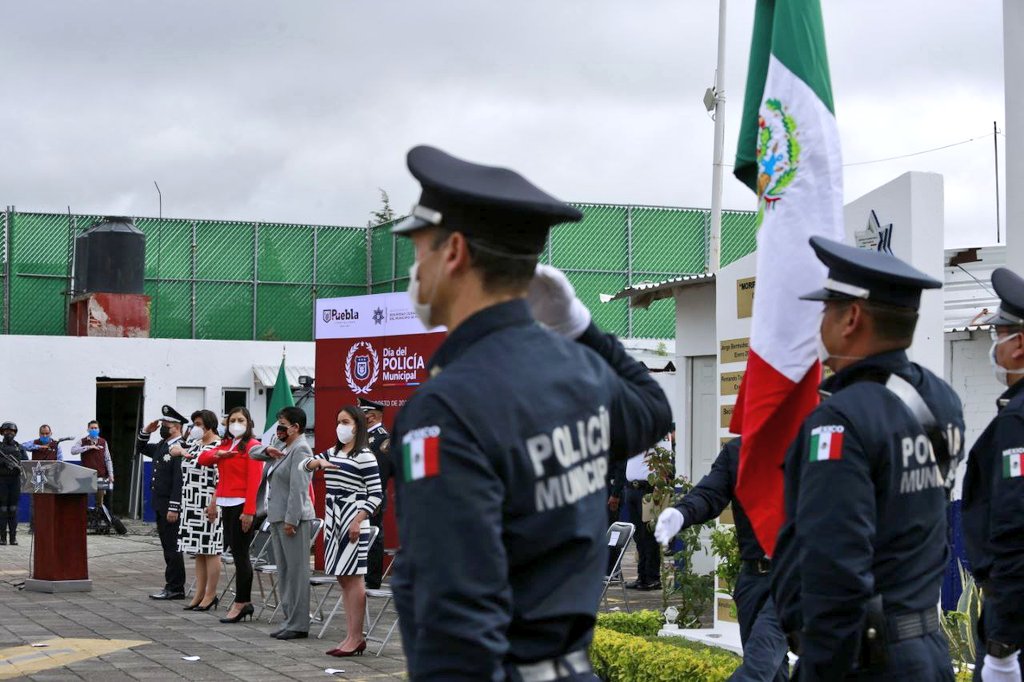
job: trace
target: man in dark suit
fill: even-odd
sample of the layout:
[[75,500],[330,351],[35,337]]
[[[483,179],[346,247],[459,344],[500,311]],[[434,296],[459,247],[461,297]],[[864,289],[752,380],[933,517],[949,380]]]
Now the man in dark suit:
[[[394,472],[394,466],[390,456],[390,435],[383,424],[383,404],[359,397],[357,402],[367,419],[369,445],[377,461],[383,496],[382,502],[370,520],[371,525],[381,528],[387,503],[388,483]],[[384,542],[383,541],[383,528],[368,552],[367,574],[364,581],[368,589],[380,589],[383,573]]]
[[[185,575],[183,556],[178,550],[178,540],[182,482],[181,458],[170,456],[170,447],[182,440],[182,426],[188,420],[170,406],[164,405],[162,409],[163,417],[148,424],[139,432],[136,450],[138,454],[150,457],[153,463],[153,470],[151,486],[151,503],[155,513],[157,526],[165,561],[165,585],[162,591],[151,595],[150,599],[167,600],[184,599]],[[150,443],[150,435],[159,428],[160,442]]]

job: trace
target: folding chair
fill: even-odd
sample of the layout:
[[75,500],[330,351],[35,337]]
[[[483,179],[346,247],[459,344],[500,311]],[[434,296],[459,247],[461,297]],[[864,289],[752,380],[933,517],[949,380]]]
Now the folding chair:
[[[274,609],[268,619],[268,623],[273,620],[280,608],[280,604],[275,577],[278,572],[277,565],[269,563],[254,567],[254,573],[257,578],[258,585],[263,603],[255,617],[258,621],[266,608],[273,605]],[[316,518],[311,521],[311,534],[309,550],[311,552],[323,527],[323,519]],[[270,596],[265,595],[261,577],[266,574],[270,579],[271,587]],[[269,600],[273,598],[273,604]]]
[[601,597],[601,603],[607,605],[607,594],[609,587],[612,583],[619,583],[627,613],[630,612],[624,577],[621,569],[626,550],[635,533],[635,524],[624,522],[615,522],[609,526],[606,537],[609,551],[614,560],[611,571],[604,579],[604,586]]
[[[390,587],[382,587],[378,589],[366,589],[367,601],[367,618],[369,618],[369,598],[384,598],[385,602],[367,630],[365,637],[367,641],[379,642],[380,646],[375,654],[378,658],[397,627],[398,623],[398,613],[395,609],[395,618],[384,637],[380,638],[374,637],[372,634],[388,607],[393,601],[393,593]],[[381,578],[386,578],[394,564],[393,559]]]
[[[268,559],[272,553],[270,530],[270,524],[265,520],[254,536],[250,548],[250,561],[253,567],[273,562],[272,558]],[[227,594],[231,589],[237,578],[237,568],[219,596],[222,601]],[[224,552],[221,557],[222,566],[234,566],[234,558],[229,554]]]
[[[325,579],[329,577],[332,581],[329,585],[327,591],[317,605],[317,612],[322,619],[322,608],[333,588],[337,583],[337,576],[318,576],[311,579],[311,587],[317,585],[328,584]],[[317,638],[321,639],[323,635],[337,611],[343,605],[343,594],[339,594],[338,598],[333,608],[327,618],[323,620],[323,624]],[[377,537],[380,532],[380,528],[371,525],[368,547],[372,547]],[[371,591],[367,589],[367,594]],[[367,620],[369,615],[367,610]]]

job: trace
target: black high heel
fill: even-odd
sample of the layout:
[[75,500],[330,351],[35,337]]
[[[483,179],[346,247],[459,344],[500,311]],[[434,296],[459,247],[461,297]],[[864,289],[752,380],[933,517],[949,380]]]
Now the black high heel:
[[191,610],[196,611],[200,611],[204,612],[208,611],[212,608],[219,608],[219,595],[213,599],[211,603],[205,606],[197,605]]
[[237,623],[244,620],[248,617],[250,621],[253,619],[254,611],[255,611],[254,606],[250,603],[243,606],[240,612],[236,616],[229,618],[221,618],[220,623]]
[[182,608],[186,611],[191,611],[196,609],[199,605],[199,603],[195,604],[190,604]]

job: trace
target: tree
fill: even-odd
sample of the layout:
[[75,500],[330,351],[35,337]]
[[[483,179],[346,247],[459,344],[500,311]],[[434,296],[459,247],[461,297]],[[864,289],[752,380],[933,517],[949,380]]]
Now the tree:
[[388,193],[382,188],[378,188],[381,196],[381,200],[382,204],[380,208],[370,212],[371,220],[367,222],[367,227],[373,227],[391,222],[396,218],[395,212],[391,206]]

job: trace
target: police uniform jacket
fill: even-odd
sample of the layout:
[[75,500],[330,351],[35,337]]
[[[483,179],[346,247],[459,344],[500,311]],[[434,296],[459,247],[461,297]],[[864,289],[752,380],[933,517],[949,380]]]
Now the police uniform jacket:
[[785,458],[785,523],[781,529],[774,558],[772,589],[784,632],[800,631],[802,671],[810,679],[840,677],[857,663],[868,600],[880,593],[887,618],[936,608],[948,551],[945,477],[940,474],[922,426],[905,404],[883,384],[893,372],[912,384],[945,430],[958,434],[949,441],[957,448],[963,428],[962,404],[951,387],[928,370],[910,362],[903,350],[874,355],[843,369],[822,384],[827,396],[803,423]]
[[[182,458],[169,456],[170,445],[165,439],[153,444],[149,442],[150,434],[140,430],[137,440],[137,454],[150,457],[152,461],[151,506],[158,515],[163,515],[169,512],[181,512],[182,473],[181,466]],[[180,439],[174,442],[184,445],[184,440]]]
[[29,459],[27,452],[22,445],[13,439],[9,442],[4,439],[0,438],[0,477],[11,477],[20,476],[22,472],[20,462]]
[[985,639],[1020,648],[1024,646],[1024,477],[1021,472],[1024,449],[1024,381],[1019,381],[1001,395],[998,404],[998,413],[975,443],[968,458],[962,496],[963,532],[967,554],[973,574],[984,591]]
[[[643,366],[629,358],[617,340],[591,325],[576,342],[557,335],[536,324],[524,299],[490,306],[467,319],[449,335],[430,362],[432,376],[402,409],[396,421],[392,452],[397,466],[397,505],[401,548],[392,581],[411,680],[504,680],[503,664],[536,662],[586,648],[590,642],[607,562],[606,476],[609,455],[621,458],[650,446],[670,429],[671,415],[665,396]],[[433,454],[435,446],[439,455],[424,466],[416,453]]]
[[381,486],[382,486],[382,501],[373,516],[378,517],[382,515],[387,505],[387,491],[388,481],[394,476],[394,467],[389,453],[390,449],[390,434],[383,425],[379,423],[368,430],[367,434],[370,449],[377,460]]
[[749,519],[735,494],[740,452],[740,438],[735,438],[725,444],[713,464],[710,472],[688,493],[675,506],[683,514],[685,527],[701,524],[718,517],[731,502],[741,560],[758,560],[765,557],[764,551],[756,539]]

